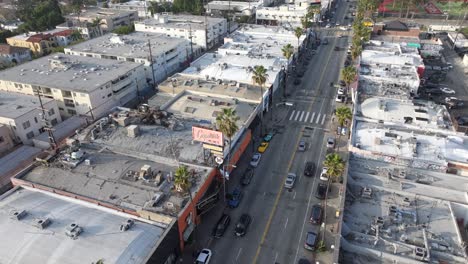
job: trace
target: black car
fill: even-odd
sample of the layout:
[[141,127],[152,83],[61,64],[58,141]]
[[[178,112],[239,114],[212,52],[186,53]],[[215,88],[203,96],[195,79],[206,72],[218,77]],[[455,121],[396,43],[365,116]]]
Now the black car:
[[250,183],[252,179],[254,174],[254,170],[250,168],[244,173],[244,174],[241,179],[241,185],[245,186],[250,184]]
[[315,195],[315,197],[322,200],[325,199],[327,191],[327,184],[324,182],[318,183]]
[[230,216],[227,214],[223,214],[219,220],[218,221],[216,226],[213,231],[213,236],[217,238],[219,238],[223,236],[230,223]]
[[298,260],[298,264],[311,264],[311,262],[309,260],[302,258]]
[[313,176],[313,173],[315,168],[314,163],[309,161],[309,162],[306,163],[304,170],[304,175],[307,176]]
[[435,95],[439,95],[443,94],[443,91],[441,89],[437,88],[432,88],[428,89],[425,89],[425,93],[428,94]]
[[247,214],[242,214],[240,218],[238,223],[236,224],[235,231],[235,235],[240,237],[245,235],[249,225],[251,221],[251,217]]
[[318,238],[318,237],[317,233],[310,231],[308,231],[306,237],[304,247],[309,250],[315,250],[317,244]]
[[323,210],[322,206],[319,204],[317,204],[313,206],[311,211],[310,222],[313,224],[321,224],[322,220]]
[[340,49],[340,47],[336,46],[334,47],[334,51],[339,51]]

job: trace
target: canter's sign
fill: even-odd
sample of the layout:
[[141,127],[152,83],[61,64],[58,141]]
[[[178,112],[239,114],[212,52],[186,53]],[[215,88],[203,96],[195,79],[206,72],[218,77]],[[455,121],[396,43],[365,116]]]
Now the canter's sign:
[[192,138],[193,140],[209,144],[220,146],[222,147],[224,144],[223,136],[222,132],[204,128],[192,126]]

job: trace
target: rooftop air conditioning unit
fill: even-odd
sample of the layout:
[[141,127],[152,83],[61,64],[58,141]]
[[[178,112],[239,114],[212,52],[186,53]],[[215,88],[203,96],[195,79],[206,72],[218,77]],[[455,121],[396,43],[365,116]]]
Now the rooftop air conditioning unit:
[[27,214],[28,213],[24,210],[15,210],[10,213],[10,218],[13,219],[18,220],[18,221],[25,217]]
[[120,231],[124,232],[125,231],[129,230],[134,224],[134,220],[130,219],[128,219],[120,225]]
[[73,239],[76,239],[83,231],[83,229],[78,225],[74,223],[71,223],[70,225],[66,227],[65,232],[65,234],[69,237]]
[[40,219],[36,219],[35,223],[33,224],[37,227],[41,229],[45,229],[46,227],[50,225],[51,221],[47,218],[38,218]]

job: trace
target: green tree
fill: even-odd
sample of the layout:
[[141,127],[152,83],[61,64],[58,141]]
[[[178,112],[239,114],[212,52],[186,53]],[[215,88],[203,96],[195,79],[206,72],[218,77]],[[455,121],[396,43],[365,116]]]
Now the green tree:
[[284,92],[284,96],[286,95],[287,79],[287,77],[289,73],[289,62],[291,57],[294,53],[294,47],[290,44],[289,43],[284,46],[283,46],[281,50],[283,55],[287,60],[287,64],[285,76],[286,76]]
[[11,37],[15,35],[15,33],[9,30],[0,30],[0,43],[6,43],[6,38],[7,38]]
[[328,154],[323,162],[323,165],[328,168],[327,174],[332,182],[335,182],[339,180],[343,173],[345,167],[345,163],[343,159],[336,153],[330,153],[332,154]]
[[172,7],[173,7],[172,11],[175,13],[186,12],[188,12],[192,14],[198,14],[198,15],[202,14],[204,10],[203,7],[203,0],[174,0],[173,3]]
[[310,20],[309,15],[305,15],[301,20],[302,29],[305,31],[310,27],[311,27],[311,23]]
[[349,89],[349,85],[355,80],[357,72],[356,68],[352,66],[346,66],[348,67],[343,68],[341,72],[342,76],[343,76],[342,78],[346,84]]
[[254,68],[252,78],[253,83],[259,85],[261,89],[261,93],[260,110],[261,111],[260,116],[260,132],[262,135],[263,131],[263,118],[264,104],[263,99],[264,95],[263,91],[263,87],[266,82],[268,77],[267,70],[261,65],[256,65]]
[[190,178],[191,175],[187,167],[188,166],[182,165],[176,169],[174,177],[174,185],[176,189],[176,191],[181,192],[186,192],[190,189],[191,185]]
[[337,108],[335,114],[337,118],[338,122],[341,127],[343,127],[346,120],[350,120],[352,117],[352,113],[350,108],[345,106],[343,106]]
[[16,13],[19,19],[24,22],[22,29],[32,31],[42,31],[50,29],[55,28],[55,26],[64,22],[65,20],[62,15],[60,7],[57,0],[17,0],[17,9]]
[[224,136],[228,138],[228,144],[229,146],[227,158],[227,163],[225,163],[225,167],[224,170],[227,170],[227,168],[230,164],[231,150],[231,142],[232,138],[238,130],[239,129],[237,123],[240,119],[237,115],[235,110],[231,108],[223,108],[221,113],[216,117],[216,125],[218,129],[218,130],[222,132]]
[[120,26],[116,28],[112,31],[112,33],[120,35],[126,35],[131,33],[135,31],[134,25],[128,25],[130,26],[123,25],[125,26]]
[[299,51],[300,40],[301,35],[302,36],[304,32],[302,28],[298,27],[297,26],[294,30],[294,35],[296,36],[297,40],[297,47]]

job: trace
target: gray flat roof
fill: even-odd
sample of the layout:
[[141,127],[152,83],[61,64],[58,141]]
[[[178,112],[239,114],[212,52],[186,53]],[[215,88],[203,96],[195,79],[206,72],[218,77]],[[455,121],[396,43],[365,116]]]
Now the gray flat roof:
[[107,34],[66,48],[65,50],[77,51],[81,52],[119,56],[133,58],[138,58],[150,60],[149,53],[148,41],[151,41],[151,50],[153,57],[157,56],[178,47],[179,45],[188,44],[187,39],[171,38],[162,34],[154,33],[134,32],[130,34],[119,36],[115,34]]
[[[187,15],[179,14],[175,15],[171,14],[158,14],[153,18],[146,19],[135,23],[140,23],[146,25],[153,26],[157,26],[165,28],[182,28],[189,29],[189,24],[192,30],[205,30],[205,16]],[[221,18],[211,17],[207,16],[206,19],[208,25],[214,25],[221,22],[227,19]],[[167,17],[167,21],[163,23],[159,21],[158,17]]]
[[43,150],[30,146],[25,145],[20,147],[14,151],[1,158],[0,159],[0,186],[6,185],[10,183],[10,175],[13,171],[15,169],[21,166],[25,167],[24,166],[23,162],[31,161],[38,154]]
[[[38,97],[35,96],[16,93],[0,91],[0,116],[6,118],[15,119],[21,116],[34,110],[39,110],[40,106]],[[42,97],[43,105],[54,100],[52,99]]]
[[[146,223],[135,220],[135,224],[127,231],[123,232],[119,230],[120,224],[129,219],[122,214],[113,213],[109,210],[103,210],[85,203],[80,203],[51,194],[27,189],[19,188],[12,192],[9,192],[0,197],[0,236],[4,238],[0,242],[0,263],[20,263],[24,264],[47,263],[63,263],[72,264],[93,263],[102,258],[105,263],[143,263],[153,252],[164,231],[162,228]],[[75,240],[65,235],[65,228],[72,223],[75,223],[83,228],[83,232]],[[14,220],[9,217],[13,210],[25,210],[27,214],[20,220]],[[52,222],[44,229],[38,228],[34,225],[39,218],[48,218]]]
[[[0,80],[35,85],[81,92],[90,92],[115,79],[127,73],[131,70],[141,66],[142,64],[123,61],[69,55],[60,53],[56,53],[1,71],[0,72]],[[57,61],[57,67],[51,67],[51,61]]]
[[[179,211],[184,207],[189,198],[188,194],[180,194],[172,191],[173,182],[168,180],[174,174],[177,167],[164,163],[145,160],[143,154],[141,159],[120,154],[116,154],[118,150],[112,152],[103,150],[96,151],[90,148],[82,148],[85,153],[85,159],[91,160],[91,166],[83,162],[71,169],[59,162],[64,156],[60,156],[50,167],[38,165],[24,175],[18,177],[23,180],[39,184],[87,197],[96,200],[116,205],[120,208],[135,210],[144,210],[164,215],[166,220],[178,215]],[[188,169],[193,169],[195,173],[191,191],[198,191],[199,184],[204,182],[209,172],[205,168],[191,167]],[[149,165],[155,174],[161,174],[162,180],[159,185],[153,178],[147,181],[137,177],[143,165]],[[155,206],[149,205],[153,198],[162,192],[164,198]],[[171,208],[166,206],[166,202],[171,202],[175,206]],[[161,224],[168,224],[164,220]],[[151,140],[155,140],[154,135]],[[125,143],[133,145],[135,143]]]
[[82,20],[87,18],[90,19],[98,17],[101,18],[105,18],[128,14],[136,12],[136,9],[135,11],[123,10],[107,8],[101,8],[91,7],[88,9],[82,9],[79,15],[77,14],[71,14],[65,17],[75,18],[79,17],[81,21]]

